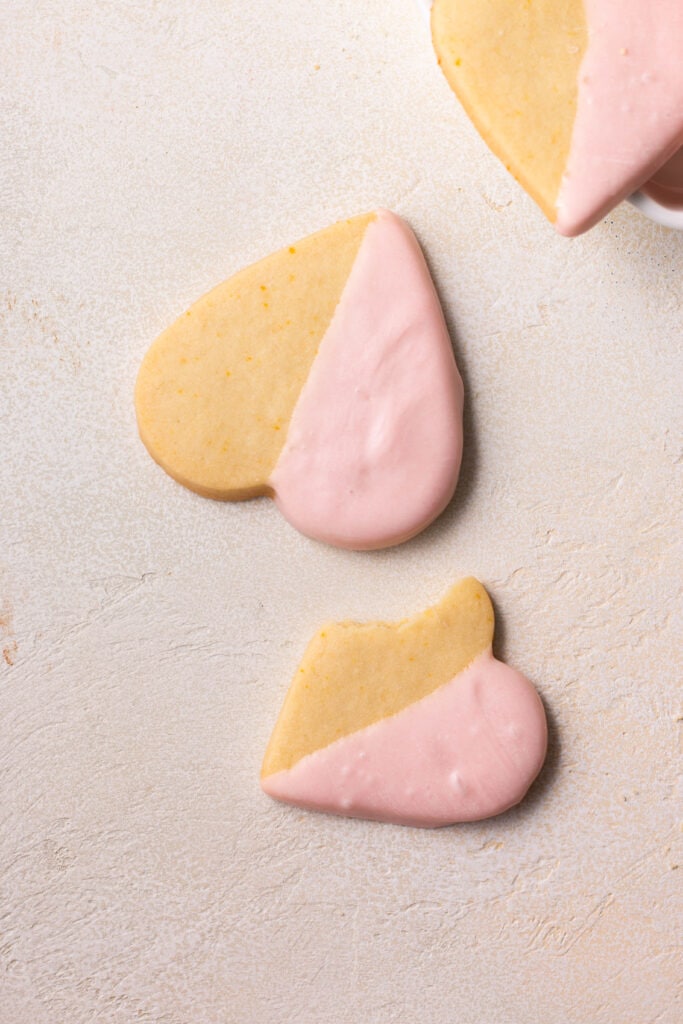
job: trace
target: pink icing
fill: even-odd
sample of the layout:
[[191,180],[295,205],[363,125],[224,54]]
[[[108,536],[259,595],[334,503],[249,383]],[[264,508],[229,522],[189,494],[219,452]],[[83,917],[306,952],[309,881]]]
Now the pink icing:
[[262,788],[270,796],[305,808],[408,825],[431,827],[485,818],[503,812],[520,801],[543,765],[547,742],[547,727],[542,702],[528,679],[496,659],[488,649],[448,683],[393,716],[351,734],[301,759],[290,769],[262,778]]
[[295,408],[285,445],[270,480],[278,506],[287,519],[304,534],[344,548],[371,549],[400,543],[423,529],[443,510],[453,494],[461,462],[463,387],[436,292],[418,243],[406,224],[388,211],[380,211],[367,229],[341,298]]
[[575,235],[590,228],[614,206],[648,179],[683,143],[683,2],[674,0],[585,0],[589,42],[580,70],[577,111],[568,160],[557,203],[557,230],[566,235]]

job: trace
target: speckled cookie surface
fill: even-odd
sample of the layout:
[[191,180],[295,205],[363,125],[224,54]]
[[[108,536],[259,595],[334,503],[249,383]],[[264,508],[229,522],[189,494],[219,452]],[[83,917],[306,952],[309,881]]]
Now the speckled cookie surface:
[[519,3],[503,0],[436,0],[432,14],[433,39],[441,68],[485,140],[529,192],[551,220],[555,220],[556,203],[569,151],[576,111],[579,70],[587,40],[583,0],[540,0],[534,3]]
[[257,496],[268,491],[268,480],[284,444],[291,415],[323,337],[331,321],[371,215],[345,221],[291,245],[245,269],[201,298],[156,340],[145,357],[138,376],[135,397],[138,424],[143,441],[156,461],[180,482],[205,496],[233,500]]

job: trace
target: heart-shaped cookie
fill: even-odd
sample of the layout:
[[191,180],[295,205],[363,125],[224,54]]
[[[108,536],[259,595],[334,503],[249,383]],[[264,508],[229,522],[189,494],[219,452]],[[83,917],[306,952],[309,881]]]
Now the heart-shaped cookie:
[[544,762],[547,740],[545,712],[538,694],[527,679],[492,656],[494,611],[483,587],[472,578],[455,585],[439,605],[398,624],[330,624],[319,631],[310,644],[291,685],[265,755],[261,781],[264,792],[273,797],[308,809],[426,827],[483,819],[506,810],[522,799]]
[[154,342],[141,365],[135,395],[139,432],[152,457],[176,480],[203,495],[230,501],[270,494],[288,520],[306,535],[345,547],[368,550],[402,542],[423,529],[445,508],[455,488],[461,459],[463,389],[437,295],[419,245],[405,222],[386,210],[338,223],[245,269],[203,297]]
[[619,202],[646,181],[683,143],[683,5],[680,0],[540,0],[522,3],[517,0],[433,0],[432,35],[440,66],[483,138],[535,200],[563,235],[576,235],[591,227]]

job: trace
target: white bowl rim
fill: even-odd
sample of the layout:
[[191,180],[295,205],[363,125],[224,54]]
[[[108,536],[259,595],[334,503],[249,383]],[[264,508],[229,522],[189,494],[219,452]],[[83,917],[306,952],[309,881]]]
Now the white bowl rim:
[[629,197],[629,201],[643,214],[656,223],[672,229],[683,230],[683,208],[668,207],[658,202],[643,191],[637,191]]

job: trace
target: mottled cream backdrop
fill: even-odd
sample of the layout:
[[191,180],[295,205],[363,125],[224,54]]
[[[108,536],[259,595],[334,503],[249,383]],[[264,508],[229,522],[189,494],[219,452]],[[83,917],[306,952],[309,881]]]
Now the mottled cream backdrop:
[[[677,1024],[681,1019],[680,751],[683,236],[653,225],[627,204],[578,241],[559,238],[479,140],[436,68],[424,22],[413,0],[250,0],[0,0],[2,53],[0,172],[0,507],[0,1024]],[[296,535],[267,499],[236,506],[209,502],[179,487],[152,462],[137,437],[131,398],[137,367],[151,339],[203,292],[247,263],[320,227],[382,204],[407,217],[423,243],[443,301],[467,389],[466,450],[461,483],[452,506],[426,534],[396,550],[370,555],[333,550]],[[548,764],[525,804],[495,821],[430,832],[311,815],[271,803],[258,789],[259,763],[288,681],[311,634],[326,618],[397,618],[424,608],[466,572],[478,575],[494,596],[498,616],[497,653],[529,675],[543,695],[552,729]]]

